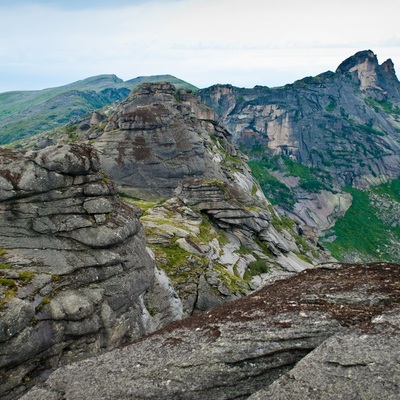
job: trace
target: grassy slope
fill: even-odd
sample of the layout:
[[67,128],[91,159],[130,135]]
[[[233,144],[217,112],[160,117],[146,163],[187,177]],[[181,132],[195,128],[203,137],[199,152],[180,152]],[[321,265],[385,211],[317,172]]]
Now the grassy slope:
[[[392,182],[375,187],[367,191],[358,190],[350,187],[345,189],[353,196],[353,203],[346,215],[338,220],[334,228],[324,237],[324,245],[331,251],[333,256],[341,261],[358,261],[362,262],[379,261],[400,262],[400,177]],[[311,192],[316,192],[330,187],[329,176],[322,171],[307,167],[293,161],[275,156],[276,157],[263,157],[251,160],[249,164],[253,174],[259,182],[265,194],[274,205],[279,205],[290,210],[296,201],[294,189],[289,188],[270,173],[279,169],[284,175],[300,177],[299,187]],[[336,238],[332,243],[329,238]]]
[[358,190],[353,188],[346,189],[353,197],[353,203],[345,215],[338,220],[330,235],[337,238],[332,242],[324,242],[325,246],[331,251],[333,256],[342,261],[383,261],[400,262],[400,226],[396,223],[400,218],[400,177],[390,183],[378,186],[367,191]]
[[156,82],[167,81],[179,88],[184,88],[196,91],[197,87],[170,75],[153,76],[136,78],[125,82],[114,75],[100,75],[75,82],[64,86],[36,91],[19,91],[0,93],[0,144],[5,144],[26,137],[31,136],[42,131],[51,129],[66,123],[73,119],[83,115],[92,110],[103,107],[113,101],[101,94],[102,90],[110,88],[117,89],[126,89],[126,93],[144,82]]

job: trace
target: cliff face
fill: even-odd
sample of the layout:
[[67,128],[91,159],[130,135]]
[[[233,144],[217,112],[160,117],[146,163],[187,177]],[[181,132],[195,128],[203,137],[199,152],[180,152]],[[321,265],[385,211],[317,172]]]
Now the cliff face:
[[15,152],[7,150],[0,150],[0,346],[0,398],[5,399],[12,398],[58,365],[95,354],[147,333],[149,315],[144,305],[143,295],[152,288],[154,277],[154,263],[147,251],[143,229],[138,220],[140,210],[131,204],[122,201],[116,194],[115,187],[100,171],[100,164],[96,152],[89,146],[72,144],[64,146],[52,146],[38,152]]
[[[398,233],[389,223],[384,229],[389,234],[386,238],[377,240],[373,232],[366,224],[359,231],[371,231],[364,234],[369,245],[357,245],[350,236],[340,236],[348,231],[348,226],[361,225],[372,216],[380,227],[385,225],[382,215],[389,209],[398,210],[398,198],[392,195],[396,190],[382,186],[370,193],[370,188],[398,178],[400,174],[400,86],[391,59],[379,65],[376,55],[369,50],[357,53],[340,64],[336,71],[302,79],[284,87],[270,88],[257,86],[252,89],[241,89],[226,85],[218,85],[199,91],[200,100],[215,110],[218,120],[232,132],[234,141],[249,157],[252,170],[271,200],[281,211],[295,219],[306,230],[326,239],[335,256],[347,261],[396,260],[397,246],[400,241]],[[336,221],[346,215],[355,217],[356,221],[344,222],[345,228],[335,228]],[[388,204],[383,210],[375,207],[375,196],[381,196],[378,202]],[[361,205],[358,200],[366,193],[367,198]]]
[[376,56],[370,51],[364,51],[356,54],[343,62],[337,69],[335,73],[329,72],[313,77],[305,78],[292,84],[277,88],[256,87],[252,89],[241,89],[229,86],[215,86],[200,91],[200,99],[215,110],[219,119],[234,135],[235,141],[246,148],[249,153],[258,145],[271,149],[274,154],[284,155],[303,164],[328,171],[340,185],[351,184],[361,186],[399,176],[400,166],[398,161],[400,150],[398,139],[400,124],[400,84],[395,74],[391,59],[379,66]]

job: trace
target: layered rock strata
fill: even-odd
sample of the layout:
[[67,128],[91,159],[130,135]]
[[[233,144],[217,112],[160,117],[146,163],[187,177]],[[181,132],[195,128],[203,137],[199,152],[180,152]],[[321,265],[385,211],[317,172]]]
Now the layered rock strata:
[[[140,85],[126,100],[96,112],[85,120],[77,122],[75,133],[78,137],[91,143],[98,152],[101,166],[113,180],[122,196],[144,208],[142,220],[159,269],[164,271],[171,280],[182,302],[182,315],[190,315],[236,297],[246,295],[275,274],[289,274],[312,266],[328,257],[317,246],[301,237],[302,231],[291,221],[282,221],[262,192],[258,183],[252,176],[245,156],[230,142],[231,134],[216,122],[214,112],[199,102],[195,95],[166,83]],[[149,298],[149,306],[155,319],[163,320],[163,311]],[[68,136],[60,136],[58,141],[70,140]]]
[[[254,179],[247,164],[247,158],[230,142],[231,134],[216,122],[214,112],[200,103],[196,97],[188,91],[175,89],[171,84],[144,84],[111,111],[103,110],[107,117],[102,123],[103,131],[94,125],[88,132],[81,132],[84,137],[96,137],[92,144],[99,152],[101,165],[114,180],[124,194],[144,200],[158,200],[158,204],[151,209],[147,208],[142,221],[145,227],[159,267],[171,277],[182,301],[184,314],[190,314],[207,309],[211,306],[249,293],[270,275],[292,273],[310,267],[322,259],[326,259],[326,255],[316,249],[315,244],[301,239],[295,224],[284,225],[260,189],[258,182]],[[258,264],[259,272],[250,267]]]
[[138,220],[140,209],[119,199],[112,183],[100,170],[100,164],[96,152],[90,146],[73,144],[64,146],[52,146],[37,152],[17,152],[0,150],[0,398],[12,399],[38,378],[59,365],[109,349],[146,333],[148,314],[143,302],[143,295],[152,285],[154,278],[154,263],[147,251],[143,229]]

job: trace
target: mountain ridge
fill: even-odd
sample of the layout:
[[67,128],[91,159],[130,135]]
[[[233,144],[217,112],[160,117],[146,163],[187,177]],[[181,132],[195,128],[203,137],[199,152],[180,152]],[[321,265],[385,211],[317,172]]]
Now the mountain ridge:
[[[387,182],[399,178],[400,171],[400,84],[396,76],[394,66],[390,59],[379,65],[376,55],[370,50],[358,52],[341,63],[335,72],[329,71],[313,77],[307,77],[279,88],[256,87],[252,89],[236,88],[231,85],[216,85],[199,91],[200,100],[215,110],[219,121],[233,134],[234,141],[249,158],[254,172],[274,204],[281,207],[281,211],[315,229],[319,236],[333,226],[338,218],[343,218],[351,202],[352,195],[345,187],[354,187],[357,201],[361,201],[361,192],[375,186],[383,187]],[[376,246],[375,260],[382,260],[382,255],[388,262],[395,252],[386,252],[394,243],[400,241],[397,231],[387,226],[388,235],[383,244]],[[381,218],[379,209],[369,205],[364,201],[357,205],[365,211],[364,221],[368,221],[368,214],[374,214],[375,220]],[[348,257],[345,261],[374,261],[362,254]],[[338,194],[343,194],[347,200],[342,202]],[[336,233],[332,233],[328,239],[333,241]],[[350,236],[346,240],[354,244]],[[327,247],[332,248],[328,240]],[[392,206],[397,209],[396,202]]]
[[125,81],[112,74],[105,74],[87,78],[58,87],[32,91],[11,91],[0,93],[0,145],[9,143],[67,123],[72,119],[80,117],[87,113],[127,97],[130,91],[145,81],[150,82],[169,81],[179,87],[196,91],[196,87],[171,75],[159,75],[140,77]]

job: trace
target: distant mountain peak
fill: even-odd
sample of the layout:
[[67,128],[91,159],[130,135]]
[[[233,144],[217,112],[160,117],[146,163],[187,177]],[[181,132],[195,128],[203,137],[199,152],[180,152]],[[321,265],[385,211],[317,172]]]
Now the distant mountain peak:
[[390,87],[391,84],[397,85],[399,82],[396,76],[394,65],[391,59],[386,60],[385,62],[379,65],[377,57],[371,50],[365,50],[356,53],[342,62],[337,68],[336,73],[343,75],[351,74],[355,74],[359,81],[360,89],[364,91],[372,89],[382,91],[388,82]]
[[350,72],[352,72],[361,65],[367,63],[371,66],[377,67],[379,64],[376,55],[370,50],[364,50],[356,53],[345,60],[337,67],[336,73],[343,74]]

